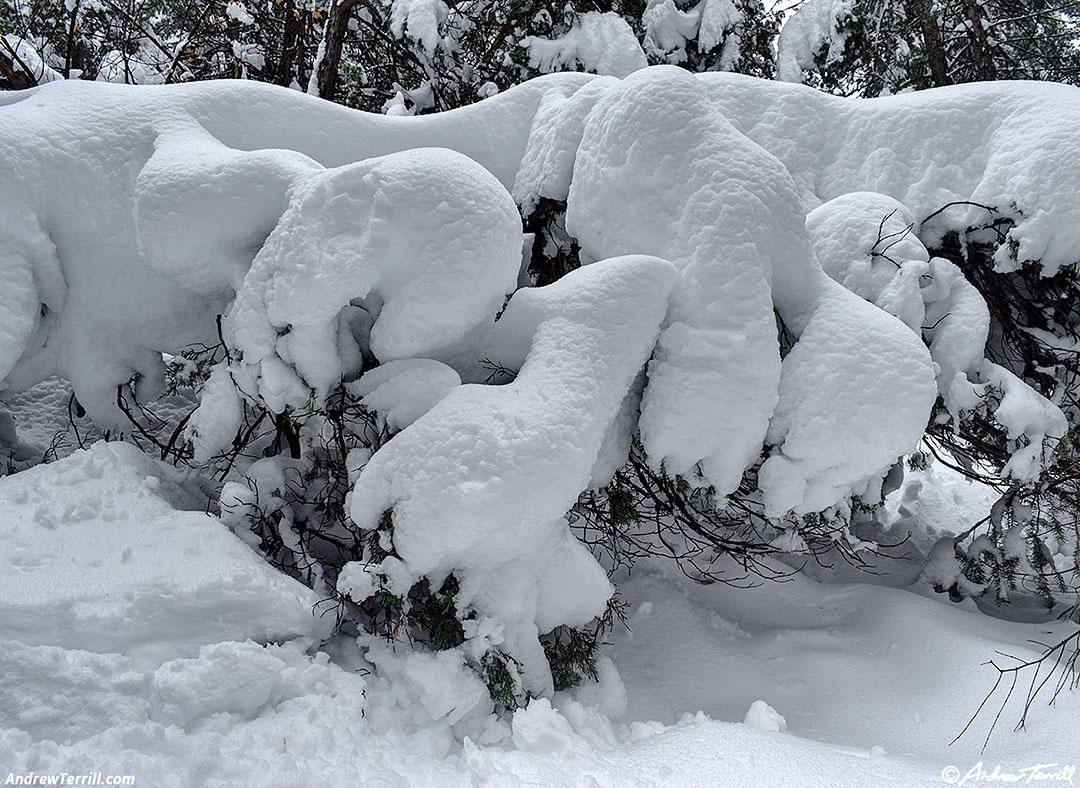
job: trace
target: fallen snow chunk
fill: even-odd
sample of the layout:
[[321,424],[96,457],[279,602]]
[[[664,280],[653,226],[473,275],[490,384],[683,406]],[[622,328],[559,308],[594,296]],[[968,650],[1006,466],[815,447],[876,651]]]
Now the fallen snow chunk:
[[760,730],[781,732],[785,732],[787,727],[785,718],[764,701],[759,699],[753,702],[748,710],[744,719],[743,724]]
[[378,583],[375,575],[364,563],[353,561],[344,565],[339,573],[336,585],[338,592],[349,597],[355,602],[360,603],[367,599],[376,591]]
[[547,698],[533,698],[526,708],[515,711],[512,724],[512,739],[515,746],[519,751],[537,754],[557,753],[563,751],[581,750],[587,746],[563,715],[553,708]]

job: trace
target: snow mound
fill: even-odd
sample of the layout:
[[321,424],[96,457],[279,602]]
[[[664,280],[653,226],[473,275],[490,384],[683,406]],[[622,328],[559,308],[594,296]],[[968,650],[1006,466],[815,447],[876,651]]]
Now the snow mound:
[[804,86],[758,80],[742,75],[707,73],[697,77],[718,109],[741,131],[780,159],[798,183],[809,211],[823,202],[850,192],[873,191],[899,200],[917,220],[914,230],[927,240],[985,222],[990,215],[985,208],[1014,221],[996,259],[999,270],[1009,270],[1026,261],[1038,262],[1047,277],[1080,259],[1080,206],[1073,198],[1080,175],[1080,143],[1073,132],[1080,120],[1080,88],[1052,83],[1014,82],[975,83],[872,99],[849,99],[828,95]]
[[759,699],[752,703],[745,716],[743,724],[760,730],[767,731],[785,732],[787,726],[785,718],[764,701]]
[[380,362],[419,356],[454,362],[469,361],[481,327],[491,323],[515,284],[521,260],[520,220],[515,205],[495,178],[467,157],[444,150],[419,149],[332,169],[313,176],[292,192],[289,206],[251,264],[225,322],[226,342],[244,356],[233,374],[245,391],[279,413],[287,406],[304,409],[313,395],[317,405],[342,377],[338,316],[345,307],[356,306],[371,314],[370,351]]
[[674,474],[690,474],[701,461],[705,478],[725,495],[737,486],[744,470],[757,459],[776,398],[780,362],[770,289],[774,262],[781,256],[808,256],[799,204],[780,163],[737,132],[713,109],[693,76],[673,66],[640,71],[609,90],[590,112],[574,165],[568,198],[567,230],[580,241],[583,253],[595,259],[634,252],[653,254],[671,261],[681,270],[641,404],[641,437],[650,461]]
[[498,324],[492,360],[519,372],[512,383],[499,387],[468,385],[457,388],[373,455],[361,473],[351,494],[351,516],[360,527],[375,529],[386,511],[392,510],[393,544],[404,567],[393,591],[403,593],[411,582],[428,575],[437,586],[452,571],[462,584],[456,601],[462,611],[470,607],[503,623],[506,648],[523,663],[526,688],[538,694],[551,694],[551,677],[537,636],[561,624],[582,625],[601,612],[612,590],[602,569],[568,530],[563,516],[587,485],[607,433],[628,391],[655,344],[676,272],[668,263],[650,257],[613,259],[578,270],[546,288],[521,290],[512,298]]
[[29,646],[59,646],[103,653],[117,652],[147,660],[195,654],[205,644],[225,640],[282,641],[295,638],[320,639],[328,635],[333,622],[314,613],[318,598],[308,589],[278,572],[213,518],[196,511],[176,511],[172,502],[201,506],[172,481],[176,470],[148,458],[132,445],[99,442],[60,461],[0,479],[0,553],[5,580],[0,586],[0,639],[17,640]]

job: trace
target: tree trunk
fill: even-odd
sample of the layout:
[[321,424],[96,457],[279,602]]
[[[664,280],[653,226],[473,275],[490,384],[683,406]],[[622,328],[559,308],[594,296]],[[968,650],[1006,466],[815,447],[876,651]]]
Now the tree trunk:
[[972,50],[972,62],[977,80],[990,81],[997,79],[997,74],[989,44],[987,33],[983,25],[983,13],[978,0],[961,0],[966,15],[970,25],[968,35]]
[[33,77],[23,70],[25,64],[20,63],[17,68],[16,63],[16,57],[13,52],[9,53],[6,49],[0,49],[0,90],[19,90],[33,87],[37,84]]
[[300,29],[300,20],[296,10],[294,0],[286,0],[284,7],[284,23],[281,56],[278,66],[277,83],[288,88],[292,81],[293,66],[296,61],[296,52]]
[[951,84],[944,48],[939,30],[935,20],[930,14],[929,0],[908,0],[908,12],[918,21],[930,71],[932,86],[937,87]]
[[320,97],[332,101],[335,95],[338,71],[344,39],[348,29],[348,23],[354,8],[365,0],[337,0],[330,9],[324,34],[322,57],[318,65],[317,82]]
[[76,0],[71,10],[67,36],[64,71],[64,79],[70,79],[73,57],[73,53],[79,8],[80,0]]

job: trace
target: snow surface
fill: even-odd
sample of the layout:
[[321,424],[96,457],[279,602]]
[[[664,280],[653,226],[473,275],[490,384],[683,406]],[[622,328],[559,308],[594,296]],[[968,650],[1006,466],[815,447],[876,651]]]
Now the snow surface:
[[[176,569],[197,577],[188,559],[231,543],[246,552],[224,527],[204,515],[198,528],[165,500],[186,500],[163,466],[120,444],[99,444],[66,460],[0,480],[3,511],[28,511],[34,494],[46,492],[56,512],[75,511],[99,491],[120,494],[128,521],[140,523],[144,549],[131,549],[130,574],[152,568],[158,579],[144,587],[156,606],[127,621],[126,654],[102,648],[98,631],[56,642],[54,610],[29,620],[16,639],[5,629],[0,652],[0,760],[10,772],[134,774],[139,782],[159,786],[291,785],[492,786],[592,784],[622,786],[940,785],[943,767],[954,764],[964,773],[978,762],[1012,771],[1038,763],[1077,764],[1080,752],[1072,732],[1080,705],[1069,693],[1053,707],[1037,706],[1025,733],[1008,733],[1012,705],[986,751],[980,752],[988,719],[952,746],[948,745],[993,682],[992,671],[979,665],[999,649],[1024,656],[1034,653],[1027,639],[1060,636],[1061,624],[1015,625],[900,589],[820,584],[806,577],[748,588],[686,585],[664,564],[639,566],[631,577],[616,577],[629,606],[629,629],[616,629],[601,665],[602,682],[537,701],[504,719],[486,716],[485,741],[460,735],[490,704],[452,652],[437,656],[365,642],[370,663],[354,641],[342,637],[313,652],[311,608],[297,604],[302,589],[279,575],[268,596],[247,598],[254,617],[292,610],[293,631],[283,628],[269,645],[243,620],[218,625],[174,603]],[[112,547],[126,522],[98,517],[58,524],[58,530],[82,529],[82,537],[68,552],[36,538],[22,555],[23,564],[42,564],[43,579],[99,541]],[[203,612],[228,594],[229,584],[202,588]],[[162,637],[171,630],[190,632],[166,654]],[[49,582],[18,583],[13,588],[48,595]],[[17,575],[8,568],[0,587],[8,599]],[[158,487],[144,480],[159,473]]]
[[28,647],[56,647],[104,653],[121,653],[134,662],[195,655],[203,644],[217,640],[279,641],[301,637],[319,639],[328,635],[333,622],[312,613],[318,599],[313,592],[269,566],[263,557],[239,541],[215,519],[198,511],[177,511],[174,505],[203,507],[198,497],[177,484],[175,468],[150,460],[135,447],[124,443],[97,443],[58,462],[0,478],[0,556],[5,580],[0,586],[0,638],[18,641]]

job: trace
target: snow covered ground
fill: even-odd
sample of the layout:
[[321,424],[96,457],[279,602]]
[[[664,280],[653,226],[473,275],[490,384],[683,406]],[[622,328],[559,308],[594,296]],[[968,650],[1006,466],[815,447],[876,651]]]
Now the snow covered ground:
[[532,705],[503,720],[482,716],[483,704],[460,665],[376,645],[377,677],[354,641],[340,637],[319,650],[333,619],[309,590],[272,569],[215,518],[189,509],[199,503],[176,471],[121,443],[99,443],[57,462],[0,479],[0,773],[135,775],[137,785],[546,786],[942,785],[942,770],[953,764],[963,776],[980,762],[1013,773],[1040,764],[1080,763],[1080,743],[1074,733],[1080,697],[1065,693],[1054,707],[1037,707],[1025,732],[1011,733],[1018,709],[1011,704],[984,754],[980,751],[990,718],[984,715],[958,743],[950,745],[993,682],[993,669],[979,666],[998,651],[1035,655],[1027,640],[1046,640],[1066,631],[1058,624],[1012,624],[913,590],[861,584],[823,584],[804,576],[742,588],[690,584],[665,564],[642,564],[617,583],[629,606],[628,627],[615,630],[601,660],[601,681]]

